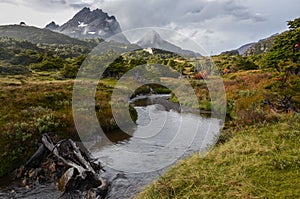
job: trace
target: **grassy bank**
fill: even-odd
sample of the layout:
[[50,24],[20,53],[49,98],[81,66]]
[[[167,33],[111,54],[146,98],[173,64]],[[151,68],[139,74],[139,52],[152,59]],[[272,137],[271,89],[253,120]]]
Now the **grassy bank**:
[[[0,76],[0,97],[1,101],[0,108],[0,177],[6,174],[27,161],[32,154],[37,150],[41,137],[43,133],[50,133],[51,135],[60,139],[65,138],[79,139],[77,133],[73,120],[72,104],[73,80],[58,81],[52,79],[53,73],[48,74],[24,76]],[[117,127],[112,115],[110,102],[110,97],[115,84],[117,80],[105,79],[100,82],[96,94],[96,112],[101,126],[104,130],[109,131]],[[132,115],[136,115],[132,109],[131,111]]]
[[181,161],[153,184],[141,193],[137,198],[143,199],[146,198],[208,198],[286,198],[284,197],[296,198],[300,197],[300,130],[300,117],[285,115],[276,122],[253,125],[237,130],[226,130],[233,136],[229,141],[215,147],[203,158],[196,154],[190,158]]
[[[200,157],[198,153],[187,159],[179,161],[176,165],[155,182],[144,190],[137,198],[139,199],[150,198],[228,198],[282,198],[287,197],[296,198],[300,197],[300,145],[300,119],[299,115],[292,113],[275,113],[280,107],[274,104],[282,98],[274,90],[272,86],[276,81],[277,72],[272,70],[241,70],[236,72],[224,75],[223,79],[227,97],[227,110],[228,120],[216,146],[204,157]],[[199,106],[210,103],[208,91],[202,80],[192,80],[191,84],[195,87],[196,94],[200,101]],[[300,99],[299,92],[292,96],[295,107],[299,104]],[[264,101],[270,101],[275,107],[272,107]]]

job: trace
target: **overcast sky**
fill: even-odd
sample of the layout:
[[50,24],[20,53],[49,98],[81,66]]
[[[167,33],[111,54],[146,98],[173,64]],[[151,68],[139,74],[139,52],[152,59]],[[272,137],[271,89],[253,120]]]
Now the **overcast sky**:
[[112,15],[116,16],[123,30],[152,26],[173,29],[196,41],[210,54],[216,54],[223,51],[237,48],[244,44],[258,40],[283,31],[287,29],[286,21],[291,20],[300,16],[300,5],[299,0],[146,0],[59,0],[0,0],[0,24],[14,24],[24,20],[28,25],[43,27],[50,22],[54,21],[61,25],[73,17],[73,15],[85,6],[93,8],[100,8]]

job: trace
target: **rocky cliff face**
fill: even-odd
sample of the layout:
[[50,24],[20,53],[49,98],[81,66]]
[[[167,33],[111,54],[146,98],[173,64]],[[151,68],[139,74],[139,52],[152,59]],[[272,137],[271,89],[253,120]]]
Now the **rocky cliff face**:
[[[112,36],[122,32],[122,31],[118,22],[114,16],[110,16],[106,13],[99,9],[91,11],[90,8],[84,8],[76,14],[73,18],[66,23],[61,26],[57,26],[53,21],[45,27],[48,29],[65,34],[72,37],[82,39],[100,38],[105,39],[109,38]],[[129,43],[123,34],[122,36],[123,43]]]

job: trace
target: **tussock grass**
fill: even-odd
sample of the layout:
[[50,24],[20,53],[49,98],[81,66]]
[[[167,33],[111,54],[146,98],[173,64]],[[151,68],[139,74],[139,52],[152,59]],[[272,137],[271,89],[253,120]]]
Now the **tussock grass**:
[[181,161],[153,184],[147,188],[137,197],[138,199],[171,198],[277,198],[300,198],[300,192],[300,118],[296,116],[287,116],[278,122],[254,125],[232,132],[233,136],[229,141],[214,148],[203,158],[197,154],[185,160]]

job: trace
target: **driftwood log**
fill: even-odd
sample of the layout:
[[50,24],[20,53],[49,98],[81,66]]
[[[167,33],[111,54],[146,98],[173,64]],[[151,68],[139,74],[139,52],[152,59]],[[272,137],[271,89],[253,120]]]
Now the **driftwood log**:
[[33,181],[41,183],[46,182],[54,182],[62,193],[62,198],[93,198],[105,198],[109,187],[109,185],[106,180],[101,177],[102,168],[100,164],[95,162],[85,150],[70,139],[66,140],[62,140],[54,144],[49,135],[45,134],[42,137],[42,143],[34,155],[26,162],[25,167],[20,168],[17,174],[17,178],[21,178],[24,185]]

